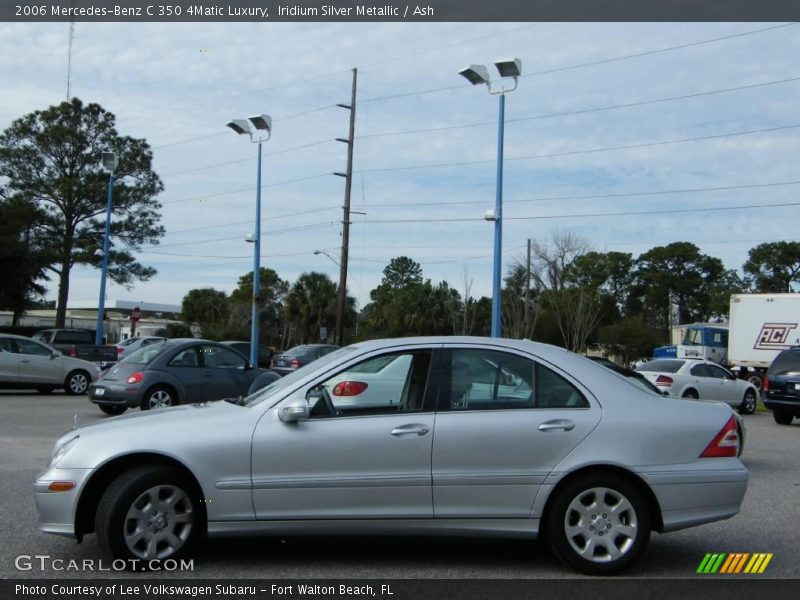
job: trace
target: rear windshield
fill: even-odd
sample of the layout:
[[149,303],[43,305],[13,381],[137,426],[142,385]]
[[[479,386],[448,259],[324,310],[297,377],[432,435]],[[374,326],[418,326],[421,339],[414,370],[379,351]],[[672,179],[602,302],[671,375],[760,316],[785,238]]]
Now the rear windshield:
[[146,346],[136,351],[125,357],[120,361],[121,363],[144,364],[148,364],[154,360],[158,356],[167,349],[167,344],[163,340]]
[[125,347],[132,344],[138,338],[129,338],[127,339],[122,341],[117,344],[119,346]]
[[783,352],[776,357],[768,371],[768,376],[774,376],[792,374],[800,374],[800,352],[792,351],[790,352]]
[[685,364],[686,361],[669,359],[655,359],[643,364],[636,369],[638,371],[675,373]]
[[297,356],[302,356],[307,354],[311,352],[312,348],[308,346],[298,346],[284,352],[282,356],[286,357]]

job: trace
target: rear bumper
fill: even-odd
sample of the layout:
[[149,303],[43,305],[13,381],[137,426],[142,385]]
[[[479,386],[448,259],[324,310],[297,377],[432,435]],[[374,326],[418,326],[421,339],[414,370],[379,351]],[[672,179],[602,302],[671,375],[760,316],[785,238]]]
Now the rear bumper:
[[[667,468],[658,471],[641,474],[652,488],[661,508],[664,532],[673,531],[697,525],[726,519],[736,515],[739,511],[746,492],[748,481],[748,472],[738,459],[702,459],[689,470],[671,471]],[[706,464],[713,461],[718,464],[714,465]]]
[[765,407],[771,410],[785,410],[800,415],[800,397],[783,396],[785,397],[768,395],[763,397],[762,401]]
[[[88,394],[91,402],[100,405],[118,406],[135,407],[141,405],[141,398],[142,390],[141,386],[136,387],[121,385],[107,384],[98,382],[91,385],[88,390]],[[102,395],[97,395],[98,389],[103,389]]]

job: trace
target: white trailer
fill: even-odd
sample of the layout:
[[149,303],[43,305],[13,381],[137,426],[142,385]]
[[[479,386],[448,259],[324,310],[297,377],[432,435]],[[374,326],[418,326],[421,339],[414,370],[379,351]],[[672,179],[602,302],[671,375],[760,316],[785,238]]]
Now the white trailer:
[[[675,357],[680,358],[702,358],[713,361],[738,371],[739,377],[751,381],[760,392],[768,368],[779,352],[793,346],[800,346],[800,294],[786,293],[782,294],[734,294],[730,298],[729,324],[695,324],[684,326],[682,340],[675,348]],[[663,356],[668,347],[661,348]]]

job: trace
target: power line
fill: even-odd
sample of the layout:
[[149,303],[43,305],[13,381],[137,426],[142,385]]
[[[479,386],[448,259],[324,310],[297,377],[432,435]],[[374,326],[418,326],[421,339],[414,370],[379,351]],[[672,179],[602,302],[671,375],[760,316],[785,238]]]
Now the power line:
[[[193,241],[180,242],[165,244],[155,244],[149,245],[146,247],[160,247],[160,248],[203,244],[207,244],[224,241],[238,240],[242,239],[240,235],[231,236]],[[262,235],[269,235],[273,236],[292,232],[303,231],[328,227],[336,222],[333,221],[319,223],[299,226],[288,228],[266,231],[262,231]]]
[[[781,203],[754,205],[748,205],[683,209],[673,209],[654,211],[634,211],[610,213],[587,213],[507,217],[503,217],[504,220],[542,220],[566,218],[592,218],[626,216],[647,216],[664,214],[706,212],[719,212],[726,211],[800,206],[800,202]],[[478,217],[465,217],[461,218],[404,219],[390,219],[363,221],[354,221],[353,224],[367,224],[412,223],[468,222],[482,221],[485,219]]]
[[[671,140],[605,147],[543,154],[514,157],[506,157],[504,161],[519,161],[594,153],[651,147],[706,140],[773,132],[800,128],[800,125],[787,125],[755,130],[749,130]],[[383,167],[361,170],[357,172],[360,173],[402,171],[422,169],[477,165],[484,164],[495,164],[496,159],[466,161],[447,163],[436,163],[398,167]]]
[[[163,174],[162,177],[167,177],[193,173],[208,170],[219,167],[242,163],[246,162],[250,162],[257,159],[251,157],[203,166],[190,169]],[[330,139],[327,139],[295,146],[276,151],[263,154],[264,157],[272,156],[321,145],[335,141]]]
[[[558,117],[578,115],[624,108],[636,107],[679,100],[689,99],[725,93],[800,81],[800,77],[793,77],[784,79],[720,89],[640,101],[584,109],[580,109],[511,119],[507,119],[506,123],[530,121]],[[376,133],[357,136],[359,138],[373,138],[446,131],[486,126],[497,126],[497,120],[473,123],[407,130],[402,130]]]
[[[656,49],[598,60],[559,67],[523,74],[521,78],[537,76],[604,64],[672,51],[714,43],[721,41],[753,35],[773,30],[793,26],[799,23],[794,22],[770,26],[753,30],[687,43]],[[396,99],[445,91],[464,89],[470,89],[465,85],[453,85],[436,88],[431,88],[412,92],[408,92],[368,98],[361,101],[362,103]]]
[[[800,185],[800,181],[789,181],[785,182],[774,182],[710,187],[630,192],[584,195],[537,197],[531,198],[504,200],[504,204],[515,203],[528,203],[554,201],[600,199],[657,195],[664,195],[690,193],[714,191],[730,191],[734,190],[784,186]],[[400,207],[423,206],[470,205],[486,204],[487,200],[471,200],[467,201],[451,201],[402,203],[398,202],[376,203],[370,203],[369,207]]]
[[[341,208],[340,206],[331,206],[322,208],[312,209],[291,213],[286,213],[262,218],[262,222],[272,221],[284,218],[296,216],[302,216],[310,214],[332,210],[337,210]],[[181,233],[200,231],[238,225],[252,224],[253,220],[248,220],[211,225],[192,228],[168,231],[166,235],[171,235]]]
[[[202,201],[213,198],[254,191],[254,187],[249,187],[236,190],[186,198],[178,200],[166,200],[161,203],[165,205],[169,205],[188,202],[197,200]],[[262,189],[311,180],[330,176],[331,172],[326,172],[320,174],[293,179],[279,181],[267,184],[261,186]]]

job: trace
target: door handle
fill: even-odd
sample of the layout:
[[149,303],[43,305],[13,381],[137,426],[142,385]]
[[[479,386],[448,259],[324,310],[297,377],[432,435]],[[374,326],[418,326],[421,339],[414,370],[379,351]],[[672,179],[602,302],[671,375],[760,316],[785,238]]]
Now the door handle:
[[405,435],[410,435],[414,434],[420,436],[427,434],[429,430],[425,425],[419,424],[408,424],[410,425],[405,425],[395,428],[391,431],[391,435],[398,437]]
[[575,428],[575,424],[573,421],[566,419],[556,419],[541,423],[538,428],[541,431],[560,430],[569,431]]
[[21,360],[18,362],[23,363],[28,363],[31,361],[29,360]]

